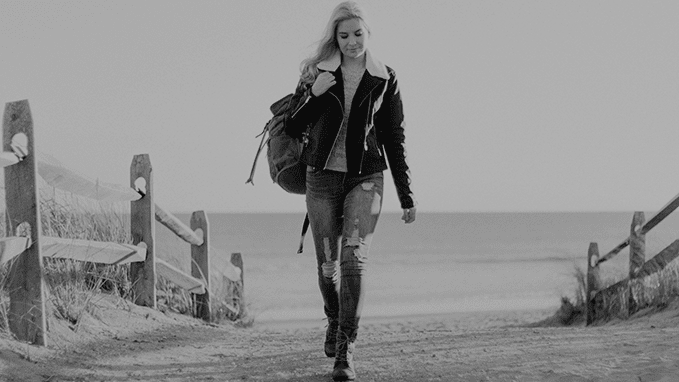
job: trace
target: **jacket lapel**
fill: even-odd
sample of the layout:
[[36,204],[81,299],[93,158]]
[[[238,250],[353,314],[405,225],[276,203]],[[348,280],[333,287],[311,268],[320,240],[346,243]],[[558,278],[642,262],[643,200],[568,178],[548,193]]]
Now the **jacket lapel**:
[[352,105],[355,101],[357,106],[361,106],[363,102],[367,99],[372,91],[381,84],[385,82],[385,80],[381,78],[376,77],[372,75],[367,71],[363,75],[361,82],[360,82],[353,100]]
[[[368,97],[373,90],[379,85],[385,82],[389,79],[389,75],[386,66],[373,55],[370,50],[366,50],[366,70],[360,82],[355,95],[352,101],[352,105],[360,106]],[[335,96],[339,101],[343,109],[344,107],[344,90],[343,79],[341,71],[341,55],[339,51],[330,58],[321,62],[317,65],[318,69],[331,72],[334,74],[337,82],[336,85],[329,89],[329,92]]]
[[328,92],[335,96],[339,102],[343,111],[345,105],[343,77],[341,72],[341,68],[337,67],[339,68],[331,72],[335,75],[336,84],[329,89]]

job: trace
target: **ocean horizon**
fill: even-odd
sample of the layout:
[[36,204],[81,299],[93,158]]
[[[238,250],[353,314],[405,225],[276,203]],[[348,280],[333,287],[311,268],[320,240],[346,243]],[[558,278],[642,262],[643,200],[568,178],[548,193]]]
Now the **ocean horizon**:
[[[368,258],[369,264],[363,318],[453,314],[488,311],[557,310],[562,297],[574,298],[577,285],[574,274],[577,267],[586,272],[586,257],[590,242],[598,242],[600,253],[605,254],[628,236],[632,219],[632,212],[418,213],[416,222],[406,226],[400,219],[400,213],[386,211],[380,217]],[[208,213],[213,266],[219,268],[235,251],[243,255],[246,305],[258,322],[321,320],[324,316],[316,275],[316,262],[311,231],[306,235],[304,253],[296,254],[305,213]],[[647,235],[647,260],[679,237],[679,217],[670,216]],[[157,231],[159,257],[173,258],[180,241],[160,226]],[[623,277],[627,270],[628,254],[627,250],[602,266],[603,277]],[[188,222],[190,214],[176,214],[183,221]],[[188,252],[180,256],[188,267]],[[646,213],[647,220],[654,214]]]

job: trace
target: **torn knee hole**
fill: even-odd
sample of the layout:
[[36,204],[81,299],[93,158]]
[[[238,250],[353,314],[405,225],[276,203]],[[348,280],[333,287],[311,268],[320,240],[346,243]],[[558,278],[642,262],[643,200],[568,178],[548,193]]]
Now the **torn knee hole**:
[[337,262],[335,261],[327,261],[322,264],[322,272],[324,277],[332,279],[336,278],[337,274]]
[[361,238],[352,238],[347,240],[345,247],[347,248],[351,248],[353,255],[360,261],[367,259],[366,252],[366,248]]
[[375,185],[373,182],[365,182],[361,184],[361,185],[364,191],[371,191]]

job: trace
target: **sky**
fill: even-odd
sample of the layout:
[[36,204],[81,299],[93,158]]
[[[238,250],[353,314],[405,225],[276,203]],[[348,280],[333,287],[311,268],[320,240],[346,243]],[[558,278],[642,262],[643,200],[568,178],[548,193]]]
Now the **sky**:
[[[419,212],[655,211],[679,193],[679,1],[594,1],[451,1],[359,0],[366,11],[372,32],[368,48],[398,74],[407,124],[406,141]],[[132,1],[0,1],[0,102],[28,99],[33,117],[37,150],[52,156],[74,172],[104,182],[129,185],[130,165],[135,154],[150,154],[156,203],[171,212],[304,212],[304,196],[287,194],[270,180],[265,156],[260,157],[254,186],[245,184],[260,140],[256,137],[270,117],[269,105],[294,89],[298,79],[300,62],[312,53],[337,2],[325,0]],[[401,210],[390,176],[385,177],[384,211]]]

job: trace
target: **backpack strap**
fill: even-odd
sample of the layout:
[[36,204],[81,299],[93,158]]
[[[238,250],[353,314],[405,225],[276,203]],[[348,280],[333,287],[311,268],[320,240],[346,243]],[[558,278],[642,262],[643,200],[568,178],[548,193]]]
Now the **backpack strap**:
[[302,228],[301,236],[299,246],[297,253],[299,254],[303,253],[303,251],[304,239],[308,229],[309,225],[309,221],[308,212],[305,216],[305,219]]
[[261,152],[266,145],[268,141],[267,135],[268,131],[268,127],[269,123],[267,123],[264,127],[263,131],[258,135],[256,137],[262,136],[260,144],[255,156],[249,178],[247,179],[246,184],[251,183],[254,187],[254,182],[253,180],[255,172],[257,162]]

